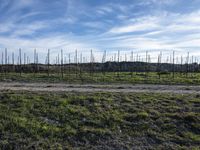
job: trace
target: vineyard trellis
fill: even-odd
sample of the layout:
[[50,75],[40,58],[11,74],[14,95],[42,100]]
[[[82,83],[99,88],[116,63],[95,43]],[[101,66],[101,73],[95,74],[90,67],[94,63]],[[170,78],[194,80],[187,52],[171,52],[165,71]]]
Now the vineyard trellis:
[[[83,80],[85,75],[93,81],[95,74],[101,74],[102,81],[105,81],[106,75],[110,73],[114,73],[113,77],[116,73],[116,77],[119,81],[127,76],[128,78],[132,78],[137,75],[144,75],[146,81],[148,81],[151,73],[152,72],[156,73],[159,81],[163,75],[173,79],[177,76],[181,76],[187,78],[191,78],[195,73],[199,73],[200,69],[199,58],[192,55],[188,52],[184,54],[179,55],[178,51],[171,50],[167,55],[162,54],[166,51],[161,51],[156,54],[151,54],[153,51],[136,52],[132,51],[126,51],[124,54],[122,50],[118,50],[112,53],[106,50],[102,52],[101,56],[99,55],[95,57],[95,51],[90,50],[90,54],[84,55],[84,52],[76,50],[73,52],[65,52],[64,50],[60,50],[60,52],[52,52],[48,48],[45,63],[42,63],[42,59],[38,59],[40,55],[35,48],[33,52],[32,62],[30,57],[26,52],[22,52],[22,49],[19,48],[18,55],[14,52],[9,52],[7,48],[1,53],[0,70],[1,76],[5,77],[9,74],[19,74],[20,77],[23,74],[34,74],[35,78],[38,74],[46,74],[48,79],[57,74],[61,79],[72,78],[79,78]],[[70,58],[74,56],[74,60]],[[44,57],[42,54],[40,58]],[[134,76],[134,72],[136,73]]]

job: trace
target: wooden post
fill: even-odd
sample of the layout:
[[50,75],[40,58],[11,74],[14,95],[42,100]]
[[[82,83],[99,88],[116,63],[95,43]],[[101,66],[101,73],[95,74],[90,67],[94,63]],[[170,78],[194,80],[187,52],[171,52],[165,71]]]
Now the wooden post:
[[5,48],[5,64],[6,66],[8,62],[7,61],[7,48]]
[[22,62],[21,58],[22,60],[21,55],[21,49],[19,49],[19,64],[20,68],[19,66],[20,71],[20,75],[21,77],[22,70],[21,66]]
[[70,67],[71,59],[70,53],[68,54],[69,60],[69,68],[68,66],[69,72],[69,77],[71,72],[70,73],[71,69],[70,70],[71,65]]
[[148,74],[148,51],[146,51],[146,70],[145,68],[146,74],[146,78]]
[[175,76],[175,52],[173,50],[173,79]]
[[90,60],[90,77],[92,74],[92,54],[93,56],[92,51],[91,49]]
[[188,78],[189,68],[189,58],[190,56],[188,51],[187,60],[187,68],[186,75]]
[[8,67],[7,69],[8,66],[7,65],[7,48],[5,48],[5,76],[7,72]]
[[4,63],[4,53],[2,51],[2,61],[1,59],[2,63],[1,61],[2,69],[1,67],[2,73],[3,75],[4,69],[4,65],[3,67]]
[[48,65],[48,78],[50,75],[50,69],[49,71],[50,67],[50,49],[48,49],[47,61]]
[[61,48],[61,76],[63,79],[63,50]]
[[82,54],[81,52],[80,57],[79,68],[80,74],[79,72],[80,76],[81,78],[82,76],[82,65],[81,67],[82,63]]
[[182,75],[183,71],[183,56],[181,54],[181,66],[180,75]]
[[76,73],[75,71],[76,75],[76,79],[78,76],[78,53],[76,49],[75,54],[75,59],[76,69]]
[[157,72],[159,76],[159,80],[160,78],[160,55],[158,54],[157,67]]
[[15,71],[15,67],[14,56],[14,52],[12,52],[12,62],[13,70],[13,74]]
[[121,69],[120,68],[120,51],[118,49],[118,77],[119,79],[119,74]]
[[25,70],[26,66],[26,53],[24,53],[24,73],[26,69]]
[[34,77],[36,74],[36,49],[34,49]]

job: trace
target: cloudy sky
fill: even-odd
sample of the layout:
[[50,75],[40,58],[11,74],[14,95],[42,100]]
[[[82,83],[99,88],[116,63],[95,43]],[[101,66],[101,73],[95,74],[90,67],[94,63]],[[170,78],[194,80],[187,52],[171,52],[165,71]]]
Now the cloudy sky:
[[132,51],[159,49],[169,50],[174,49],[178,51],[186,52],[189,51],[197,54],[200,49],[200,0],[0,0],[0,46],[1,50],[7,48],[11,50],[15,50],[21,48],[24,50],[38,49],[39,51],[43,51],[49,48],[55,51],[60,49],[69,50],[73,50],[77,49],[81,51],[92,49],[102,51],[106,50],[111,51],[118,49],[123,50],[134,50]]

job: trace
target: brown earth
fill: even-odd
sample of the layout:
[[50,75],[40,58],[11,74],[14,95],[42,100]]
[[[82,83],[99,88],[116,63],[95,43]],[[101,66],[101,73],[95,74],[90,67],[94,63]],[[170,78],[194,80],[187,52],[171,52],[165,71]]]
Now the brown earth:
[[0,82],[0,91],[5,91],[9,90],[16,91],[22,91],[45,92],[95,92],[124,92],[128,93],[130,92],[134,92],[141,93],[139,92],[160,93],[166,93],[187,94],[192,94],[192,93],[196,94],[200,94],[200,86],[177,85],[149,85],[142,84],[138,85],[124,84],[121,85],[117,84],[108,84],[110,85],[102,84],[82,84],[84,85],[78,84],[62,84],[54,83],[56,84],[44,83],[21,83],[17,82],[13,83]]

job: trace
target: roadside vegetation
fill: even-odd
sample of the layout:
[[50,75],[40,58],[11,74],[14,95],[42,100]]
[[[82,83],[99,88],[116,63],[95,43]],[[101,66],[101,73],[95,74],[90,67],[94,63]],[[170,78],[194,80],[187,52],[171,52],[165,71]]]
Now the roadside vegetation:
[[196,94],[185,94],[187,95],[175,94],[135,93],[104,93],[100,92],[96,93],[44,93],[1,91],[0,96],[0,149],[69,149],[73,148],[92,149],[180,149],[198,149],[200,145],[200,95]]

